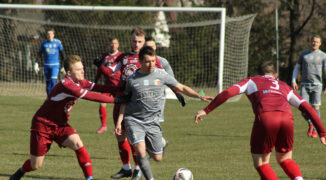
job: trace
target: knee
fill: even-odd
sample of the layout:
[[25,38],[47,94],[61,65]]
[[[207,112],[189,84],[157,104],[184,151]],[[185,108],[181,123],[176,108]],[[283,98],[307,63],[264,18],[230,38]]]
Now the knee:
[[162,160],[162,155],[155,155],[152,157],[153,159],[154,160],[157,162],[163,161]]
[[31,162],[31,166],[33,170],[36,170],[42,167],[42,162],[33,162],[35,163]]

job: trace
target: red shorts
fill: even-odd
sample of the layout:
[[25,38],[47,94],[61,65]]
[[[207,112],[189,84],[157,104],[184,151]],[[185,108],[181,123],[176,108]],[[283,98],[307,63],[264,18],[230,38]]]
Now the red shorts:
[[272,152],[275,145],[276,151],[282,153],[288,152],[292,150],[293,142],[293,134],[294,136],[293,127],[293,116],[286,112],[276,111],[271,112],[264,112],[257,116],[256,117],[252,130],[251,139],[251,153],[258,154],[264,154]]
[[62,144],[68,137],[69,136],[73,134],[77,134],[77,132],[68,124],[66,124],[62,126],[49,126],[40,122],[33,122],[30,139],[30,154],[36,156],[44,156],[50,149],[51,145],[54,141],[60,146],[58,147],[62,147]]

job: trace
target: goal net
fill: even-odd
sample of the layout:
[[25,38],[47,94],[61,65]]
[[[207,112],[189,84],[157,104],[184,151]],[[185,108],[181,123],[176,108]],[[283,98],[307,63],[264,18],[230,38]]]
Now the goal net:
[[[170,64],[178,81],[208,95],[215,96],[218,92],[218,80],[221,76],[218,71],[223,69],[222,90],[247,76],[249,35],[255,15],[248,15],[234,18],[226,17],[225,26],[224,53],[224,67],[220,69],[220,50],[221,12],[187,11],[171,11],[166,8],[155,8],[156,11],[126,11],[125,8],[110,10],[87,10],[83,9],[73,10],[67,10],[44,8],[33,9],[21,8],[5,8],[0,6],[0,27],[2,34],[0,38],[0,95],[35,96],[45,96],[45,83],[43,71],[43,60],[38,58],[38,53],[41,42],[46,39],[46,31],[52,27],[55,31],[55,38],[61,40],[66,56],[75,54],[82,57],[85,70],[85,77],[93,82],[96,72],[96,68],[92,63],[95,58],[108,50],[109,37],[116,37],[120,40],[120,52],[130,52],[130,46],[129,39],[131,30],[136,27],[142,27],[148,36],[152,36],[157,42],[157,54],[166,58]],[[36,61],[39,65],[38,69],[35,65]],[[65,75],[60,74],[58,80]]]

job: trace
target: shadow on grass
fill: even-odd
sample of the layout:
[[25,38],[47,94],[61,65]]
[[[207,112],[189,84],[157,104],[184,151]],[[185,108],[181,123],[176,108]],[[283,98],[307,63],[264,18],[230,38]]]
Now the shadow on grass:
[[[50,180],[48,179],[55,180],[64,180],[62,179],[67,180],[78,180],[81,178],[65,178],[67,177],[62,178],[58,177],[42,176],[41,176],[26,175],[23,177],[33,178],[31,179],[35,179]],[[3,178],[10,179],[8,178],[12,175],[6,174],[0,174],[0,177],[5,177]]]
[[[65,155],[51,154],[47,154],[44,156],[49,157],[77,157],[73,155]],[[7,154],[12,154],[16,156],[25,156],[29,157],[30,154],[24,153],[17,153],[13,152],[15,153],[4,153]],[[97,157],[91,156],[91,159],[101,159],[105,160],[109,158],[105,157]]]
[[211,137],[215,137],[228,138],[226,137],[233,138],[248,138],[248,136],[246,136],[232,135],[232,136],[224,134],[206,134],[196,133],[198,134],[194,133],[188,133],[185,135],[190,136],[204,136]]

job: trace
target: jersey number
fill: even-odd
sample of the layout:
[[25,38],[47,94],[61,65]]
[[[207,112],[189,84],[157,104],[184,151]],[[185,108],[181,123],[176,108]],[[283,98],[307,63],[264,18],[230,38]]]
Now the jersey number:
[[277,80],[271,80],[274,85],[275,86],[270,86],[271,89],[279,90],[279,85]]

